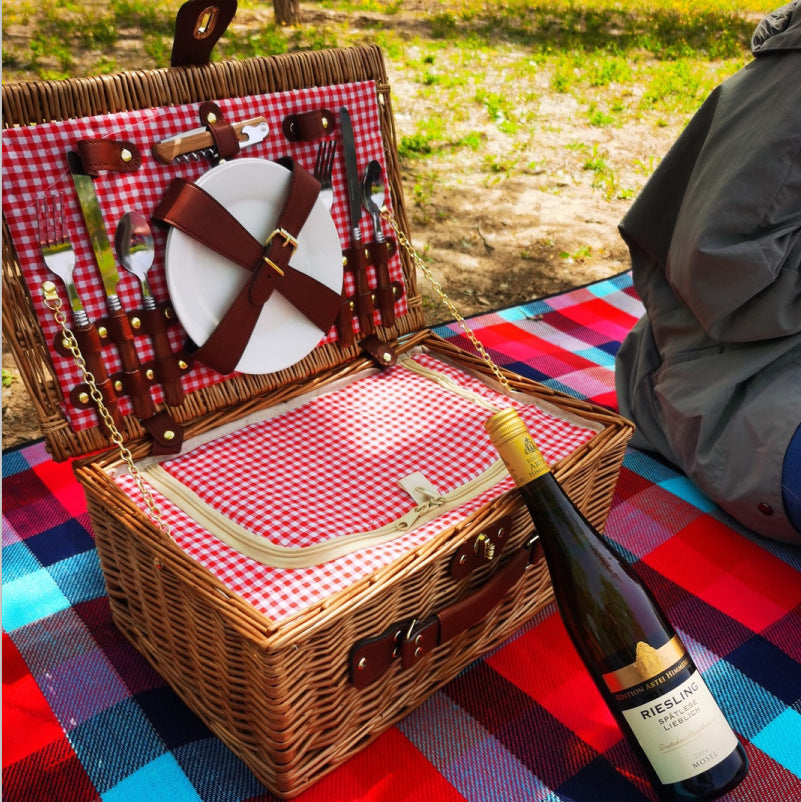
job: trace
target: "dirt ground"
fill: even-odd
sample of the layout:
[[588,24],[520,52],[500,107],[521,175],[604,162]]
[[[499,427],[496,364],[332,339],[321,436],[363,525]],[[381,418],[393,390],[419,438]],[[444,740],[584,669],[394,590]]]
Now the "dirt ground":
[[[412,241],[458,309],[466,316],[501,308],[616,274],[628,268],[627,252],[617,232],[617,224],[648,175],[641,165],[654,165],[665,152],[686,120],[678,119],[666,125],[637,115],[616,126],[591,127],[580,101],[572,95],[549,92],[549,75],[537,76],[536,128],[527,127],[513,135],[503,133],[480,105],[466,109],[467,118],[458,124],[482,135],[481,148],[437,151],[424,158],[405,159],[402,165],[404,190],[411,223]],[[387,63],[398,138],[416,133],[416,120],[437,113],[437,95],[421,95],[419,82]],[[2,390],[2,445],[6,448],[41,436],[24,384],[17,378]],[[616,184],[628,192],[611,195],[595,184],[596,174],[586,167],[588,151],[603,155],[614,170]],[[420,278],[429,323],[451,319],[427,281]],[[500,63],[483,79],[486,92],[507,92],[504,64]],[[487,168],[490,162],[498,163],[513,153],[515,167],[503,173]],[[127,56],[124,41],[116,58],[122,67],[137,67],[135,53]],[[2,367],[18,378],[16,366],[4,343]]]

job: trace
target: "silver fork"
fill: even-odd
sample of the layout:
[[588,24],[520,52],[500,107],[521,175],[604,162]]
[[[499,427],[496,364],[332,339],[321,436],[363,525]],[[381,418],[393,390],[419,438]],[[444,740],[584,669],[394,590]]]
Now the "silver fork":
[[325,140],[319,145],[317,153],[313,175],[319,181],[321,186],[319,197],[329,212],[333,204],[333,195],[332,174],[336,144],[336,140]]
[[89,320],[79,296],[73,280],[73,274],[75,266],[75,252],[67,234],[64,218],[64,212],[61,198],[57,197],[40,196],[37,205],[38,238],[45,263],[49,270],[60,278],[64,283],[76,325],[83,328],[89,327]]
[[37,222],[39,243],[45,263],[50,271],[60,277],[66,287],[76,331],[81,333],[79,341],[88,372],[92,375],[102,395],[105,408],[116,426],[121,426],[121,418],[117,402],[117,391],[110,381],[102,355],[102,337],[95,325],[91,323],[80,299],[73,280],[76,257],[67,232],[62,200],[58,195],[40,196],[37,202]]

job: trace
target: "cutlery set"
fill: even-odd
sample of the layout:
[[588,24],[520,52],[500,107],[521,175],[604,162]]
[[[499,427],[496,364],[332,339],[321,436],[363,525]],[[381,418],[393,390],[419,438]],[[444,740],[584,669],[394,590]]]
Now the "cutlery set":
[[[67,153],[67,164],[104,293],[107,313],[91,321],[72,278],[77,257],[66,228],[62,198],[42,197],[38,205],[39,245],[47,268],[63,282],[72,313],[76,339],[115,424],[120,421],[119,400],[126,395],[138,420],[152,433],[148,420],[163,437],[163,448],[180,449],[181,430],[168,411],[159,412],[150,389],[158,383],[167,407],[178,407],[186,397],[181,378],[193,367],[197,345],[187,340],[184,347],[174,351],[167,330],[176,320],[170,303],[157,300],[147,276],[157,254],[149,219],[139,210],[126,209],[117,223],[112,249],[96,193],[94,179],[104,168],[128,172],[138,169],[141,159],[134,146],[109,140],[83,140]],[[371,159],[361,175],[358,168],[356,143],[349,109],[342,105],[337,116],[325,109],[285,118],[282,128],[290,141],[319,139],[311,172],[319,184],[318,199],[330,214],[341,191],[350,228],[341,248],[344,269],[350,271],[355,292],[350,298],[343,280],[340,309],[336,317],[337,339],[342,348],[352,347],[358,340],[380,365],[395,362],[390,352],[376,338],[376,311],[383,326],[394,326],[396,302],[403,294],[403,284],[391,281],[388,264],[395,243],[387,241],[381,226],[381,209],[387,196],[380,162]],[[229,124],[220,118],[215,104],[201,104],[201,116],[209,124],[155,142],[150,150],[157,163],[174,166],[208,159],[214,169],[243,150],[266,140],[272,131],[266,118],[257,116]],[[117,263],[139,280],[141,307],[135,310],[124,310],[117,289],[122,278]],[[71,389],[70,399],[77,408],[92,408],[93,402],[84,382]],[[136,345],[138,335],[148,335],[153,358],[142,363]],[[105,347],[114,347],[121,370],[110,374],[102,356]],[[365,211],[371,219],[372,242],[364,243],[360,223]],[[341,188],[334,186],[335,161],[343,158],[345,181]],[[368,268],[371,264],[376,277],[373,287]],[[294,300],[304,314],[303,302]],[[358,321],[358,338],[353,321]],[[163,223],[154,212],[153,220]]]
[[[362,338],[375,332],[374,313],[378,309],[382,325],[389,327],[395,324],[394,305],[403,287],[391,282],[388,269],[389,245],[383,233],[380,214],[386,198],[386,192],[380,163],[376,160],[370,160],[363,176],[358,171],[355,141],[349,110],[342,106],[339,113],[346,171],[348,206],[350,222],[350,245],[345,250],[346,265],[352,272],[356,289],[353,301]],[[366,247],[362,240],[361,221],[363,210],[368,213],[372,221],[373,241]],[[377,279],[376,287],[370,287],[368,266],[371,262],[374,266]],[[352,344],[352,336],[344,333],[345,343]],[[340,333],[341,342],[344,336]]]

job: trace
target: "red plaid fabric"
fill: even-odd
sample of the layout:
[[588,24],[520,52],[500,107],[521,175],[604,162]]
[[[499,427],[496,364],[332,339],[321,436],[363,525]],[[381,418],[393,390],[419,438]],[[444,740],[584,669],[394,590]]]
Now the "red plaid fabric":
[[[217,511],[258,536],[285,547],[306,547],[338,536],[377,529],[409,512],[416,504],[397,482],[418,470],[443,494],[453,491],[489,468],[499,458],[483,428],[492,408],[518,407],[549,463],[565,457],[594,435],[593,429],[561,418],[534,405],[510,400],[463,371],[425,354],[416,354],[413,362],[448,377],[483,400],[465,398],[402,365],[355,381],[344,388],[319,396],[299,407],[221,437],[162,464],[162,468]],[[270,568],[228,547],[161,494],[154,494],[179,546],[272,620],[279,620],[355,582],[460,521],[513,485],[508,476],[488,491],[387,544],[353,553],[319,566],[300,569]],[[117,480],[126,492],[142,504],[133,479],[125,475]]]
[[[142,152],[142,166],[133,174],[106,173],[93,180],[109,238],[112,242],[117,222],[126,211],[135,209],[149,217],[172,179],[179,176],[194,181],[209,168],[206,160],[165,166],[151,155],[152,144],[200,126],[199,104],[193,103],[9,129],[3,132],[3,209],[46,341],[55,342],[59,329],[41,298],[41,284],[52,279],[43,262],[38,243],[37,197],[52,192],[62,200],[71,242],[76,251],[75,285],[91,320],[104,316],[107,310],[99,275],[66,162],[66,151],[74,150],[80,139],[105,138],[132,141]],[[287,154],[308,170],[313,171],[318,143],[291,143],[282,134],[281,123],[286,114],[347,106],[352,118],[360,170],[375,158],[385,167],[376,92],[373,81],[216,101],[229,123],[262,115],[271,127],[267,139],[242,151],[242,156],[274,159]],[[335,196],[332,215],[343,244],[350,240],[345,170],[340,143],[333,173]],[[159,301],[169,298],[164,268],[165,230],[155,229],[156,259],[147,277]],[[65,395],[83,379],[71,358],[52,353],[57,378]],[[118,292],[126,310],[141,308],[138,279],[122,270]],[[184,380],[184,388],[188,393],[223,379],[219,374],[199,365]],[[95,411],[76,410],[68,404],[65,413],[74,429],[96,425]],[[170,329],[170,342],[175,350],[182,348],[186,335],[180,326]],[[403,281],[401,262],[396,254],[389,263],[392,281]],[[137,339],[140,359],[144,362],[153,357],[147,337]],[[109,374],[121,368],[113,348],[106,348]],[[365,214],[362,221],[364,241],[373,239],[368,218]],[[355,292],[352,277],[346,272],[345,283],[349,295]],[[119,404],[124,415],[132,410],[126,397]],[[407,311],[404,298],[395,307],[400,315]],[[162,400],[160,387],[152,388],[156,404]],[[61,298],[66,306],[66,291],[56,278]],[[337,336],[332,328],[323,341],[332,342]]]

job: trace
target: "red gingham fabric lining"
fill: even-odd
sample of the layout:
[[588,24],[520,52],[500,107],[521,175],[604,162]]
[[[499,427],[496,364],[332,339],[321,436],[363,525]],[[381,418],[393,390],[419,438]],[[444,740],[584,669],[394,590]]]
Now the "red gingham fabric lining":
[[[112,243],[117,222],[125,211],[137,210],[150,217],[172,179],[179,176],[193,181],[210,168],[207,161],[193,161],[183,165],[163,165],[150,154],[153,143],[200,126],[199,104],[193,103],[8,129],[3,132],[3,209],[46,341],[53,343],[59,330],[49,310],[43,305],[40,287],[45,280],[54,280],[66,308],[66,293],[60,281],[47,272],[38,246],[37,197],[52,192],[62,199],[68,229],[77,257],[74,281],[91,320],[104,316],[107,310],[99,274],[66,163],[66,155],[81,139],[104,138],[132,141],[142,152],[142,167],[133,174],[106,173],[93,180],[109,238]],[[290,143],[282,134],[281,123],[286,114],[347,106],[352,118],[360,171],[374,158],[385,168],[375,83],[365,82],[216,101],[229,123],[263,115],[271,128],[267,140],[243,150],[241,156],[274,159],[287,154],[312,173],[319,143]],[[349,224],[343,152],[338,124],[333,134],[338,143],[333,176],[335,198],[332,213],[343,247],[349,243]],[[168,297],[163,258],[167,231],[156,227],[154,231],[157,253],[148,277],[158,301]],[[83,379],[71,358],[51,353],[60,385],[65,394]],[[119,295],[126,310],[141,308],[138,280],[120,267]],[[199,365],[182,382],[187,393],[223,380],[218,373]],[[65,414],[76,431],[96,424],[95,411],[77,410],[67,403]],[[170,329],[170,340],[174,351],[182,348],[186,335],[179,325]],[[137,347],[142,363],[153,357],[148,337],[138,337]],[[389,261],[392,281],[403,281],[401,262],[397,255]],[[119,362],[113,348],[104,348],[109,373],[119,370]],[[368,215],[362,217],[363,241],[373,240]],[[345,283],[349,295],[354,293],[353,279],[346,270]],[[124,415],[132,411],[127,398],[121,399],[120,408]],[[153,396],[157,404],[163,399],[160,387],[154,385]],[[399,315],[408,311],[404,298],[395,307]],[[324,339],[325,343],[337,339],[333,328]]]
[[[415,504],[398,485],[398,480],[418,470],[443,494],[476,477],[499,458],[482,426],[492,411],[398,364],[395,368],[360,379],[280,415],[247,426],[161,464],[163,468],[218,511],[255,534],[285,547],[303,547],[337,536],[378,528],[408,512]],[[461,520],[513,485],[508,476],[494,487],[435,520],[380,547],[371,547],[310,569],[280,569],[268,567],[229,548],[161,495],[153,493],[177,543],[191,556],[272,620],[281,620],[378,569]],[[511,401],[463,371],[425,354],[414,355],[416,363],[447,375],[497,408],[516,406],[551,464],[564,457],[595,435],[593,430],[555,416],[532,404]],[[134,481],[127,475],[116,479],[125,492],[141,503]]]

